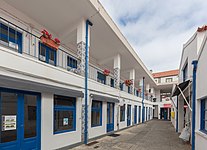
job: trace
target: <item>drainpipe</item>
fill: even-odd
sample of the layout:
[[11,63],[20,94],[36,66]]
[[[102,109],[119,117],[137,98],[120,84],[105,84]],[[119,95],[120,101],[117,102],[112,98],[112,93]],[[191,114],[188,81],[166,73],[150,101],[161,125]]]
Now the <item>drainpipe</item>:
[[143,77],[143,81],[142,85],[143,83],[142,88],[142,123],[144,123],[144,117],[145,119],[144,113],[145,109],[144,111],[144,83],[145,77]]
[[87,144],[88,142],[88,60],[89,62],[88,57],[88,44],[89,46],[88,41],[88,31],[89,25],[92,26],[93,24],[88,20],[86,20],[86,39],[85,54],[85,120],[84,135],[84,144]]
[[192,91],[193,89],[192,94],[192,150],[195,150],[195,125],[196,119],[195,121],[196,113],[196,77],[197,65],[198,61],[196,60],[195,59],[192,63],[193,67],[193,84]]
[[177,106],[176,113],[176,132],[178,132],[178,95],[177,97],[177,104],[176,108]]

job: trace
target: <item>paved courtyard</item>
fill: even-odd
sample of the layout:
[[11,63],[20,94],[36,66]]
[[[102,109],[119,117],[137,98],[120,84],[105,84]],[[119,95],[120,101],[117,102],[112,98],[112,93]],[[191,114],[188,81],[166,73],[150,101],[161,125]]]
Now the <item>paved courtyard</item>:
[[169,121],[153,120],[151,121],[137,126],[118,132],[115,133],[116,137],[108,136],[106,136],[95,141],[91,141],[96,144],[82,145],[72,149],[77,150],[82,150],[80,149],[89,150],[93,149],[100,150],[121,150],[119,149],[126,150],[190,150],[191,148],[189,144],[185,143],[181,140],[179,138],[173,127]]

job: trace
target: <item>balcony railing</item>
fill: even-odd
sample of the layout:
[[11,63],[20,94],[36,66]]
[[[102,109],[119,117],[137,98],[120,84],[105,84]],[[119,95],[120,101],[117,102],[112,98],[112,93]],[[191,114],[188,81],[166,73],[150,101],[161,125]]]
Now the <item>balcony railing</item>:
[[[40,40],[40,37],[34,34],[5,19],[1,17],[0,18],[0,45],[7,47],[8,47],[12,50],[19,53],[30,57],[46,63],[66,70],[74,73],[79,74],[77,70],[78,65],[80,61],[75,54],[71,54],[69,53],[71,50],[61,45],[59,49],[55,50],[42,44]],[[103,74],[103,70],[91,64],[89,64],[89,78],[96,81],[109,86],[111,87],[115,87],[115,81],[113,76],[113,72],[106,76]],[[137,95],[137,93],[135,90],[134,95],[138,97],[142,97],[142,93],[140,91]],[[129,91],[125,88],[125,90],[120,88],[120,90],[127,92]],[[123,80],[120,84],[124,82]]]

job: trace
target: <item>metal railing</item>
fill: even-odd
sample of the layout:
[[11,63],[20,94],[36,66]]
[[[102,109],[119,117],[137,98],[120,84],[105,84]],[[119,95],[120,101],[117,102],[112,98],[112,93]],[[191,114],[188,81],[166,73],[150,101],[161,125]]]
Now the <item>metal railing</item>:
[[[50,54],[49,58],[47,58],[46,54],[44,55],[43,51],[44,51],[42,46],[41,45],[40,37],[31,32],[36,32],[34,31],[30,32],[21,27],[1,17],[0,18],[0,45],[5,46],[3,47],[8,47],[12,50],[19,53],[30,57],[49,64],[66,70],[74,73],[79,74],[77,67],[81,60],[76,57],[78,56],[73,55],[63,49],[69,50],[62,45],[59,46],[62,47],[58,49],[54,54]],[[89,78],[98,82],[102,83],[111,87],[115,87],[115,82],[113,74],[113,72],[110,73],[109,76],[105,76],[105,81],[101,80],[98,76],[98,72],[103,74],[103,70],[91,64],[89,64]],[[68,63],[68,57],[73,59],[78,63],[74,66],[76,67],[71,67]],[[138,97],[142,97],[142,93],[140,91],[138,95],[137,95],[135,91],[133,95],[134,95]],[[128,93],[127,90],[121,90]],[[38,30],[36,33],[40,33]],[[69,51],[71,50],[70,48]]]

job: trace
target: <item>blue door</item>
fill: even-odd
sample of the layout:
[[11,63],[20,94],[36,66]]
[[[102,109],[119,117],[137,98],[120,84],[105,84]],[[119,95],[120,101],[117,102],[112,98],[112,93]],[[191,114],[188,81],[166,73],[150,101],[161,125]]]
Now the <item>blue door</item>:
[[115,131],[114,130],[114,103],[107,102],[107,132]]
[[145,106],[143,107],[142,118],[142,122],[145,122]]
[[130,126],[131,124],[131,105],[127,105],[127,126]]
[[4,89],[0,89],[0,119],[0,125],[0,149],[3,150],[39,150],[40,148],[40,95],[36,93],[31,93],[29,92],[27,93],[20,91]]
[[139,113],[138,121],[140,124],[141,120],[141,106],[139,106],[139,111],[138,109]]
[[134,124],[137,124],[137,106],[135,106],[134,109]]

